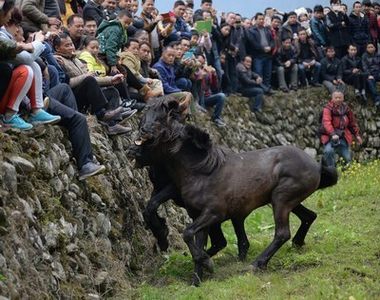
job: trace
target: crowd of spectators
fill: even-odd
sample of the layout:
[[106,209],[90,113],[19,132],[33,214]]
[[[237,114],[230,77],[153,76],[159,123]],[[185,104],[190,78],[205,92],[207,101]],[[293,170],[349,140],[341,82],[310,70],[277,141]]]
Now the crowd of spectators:
[[[87,125],[81,113],[92,113],[105,127],[109,135],[126,134],[132,130],[123,122],[142,109],[154,97],[170,94],[184,106],[187,114],[211,114],[211,119],[218,128],[226,125],[222,114],[229,95],[239,93],[248,98],[250,110],[257,115],[262,114],[265,98],[276,92],[289,93],[303,88],[325,86],[331,95],[335,90],[346,91],[346,85],[352,85],[357,99],[364,105],[368,102],[367,90],[376,106],[380,106],[380,96],[376,84],[380,79],[380,56],[378,50],[380,26],[380,4],[367,0],[355,2],[351,9],[339,0],[331,0],[329,7],[300,8],[289,12],[281,12],[271,7],[252,16],[243,16],[234,12],[218,13],[211,0],[202,0],[200,8],[195,8],[193,1],[175,1],[171,12],[159,12],[155,6],[155,0],[44,0],[0,0],[0,126],[29,131],[35,124],[56,123],[68,127],[76,159],[83,179],[104,170],[92,157]],[[20,117],[19,110],[31,110],[28,119]]]

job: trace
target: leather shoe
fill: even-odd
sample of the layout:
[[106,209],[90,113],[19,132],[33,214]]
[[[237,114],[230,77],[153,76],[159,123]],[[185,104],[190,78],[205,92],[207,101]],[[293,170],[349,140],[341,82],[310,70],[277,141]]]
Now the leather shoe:
[[131,127],[126,127],[119,124],[116,124],[112,126],[108,125],[107,128],[107,134],[110,136],[125,134],[129,133],[133,130],[132,129]]
[[128,119],[134,115],[138,112],[137,109],[136,109],[131,110],[130,108],[130,110],[122,112],[121,115],[121,116],[123,120]]
[[119,106],[119,107],[113,110],[107,110],[101,118],[101,121],[107,122],[113,120],[120,118],[120,116],[124,109],[123,107]]

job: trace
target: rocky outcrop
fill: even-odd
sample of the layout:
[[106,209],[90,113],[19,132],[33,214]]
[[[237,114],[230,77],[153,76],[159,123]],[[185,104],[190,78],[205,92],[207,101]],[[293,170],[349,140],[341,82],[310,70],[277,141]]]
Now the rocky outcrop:
[[[160,256],[152,236],[144,227],[141,213],[150,194],[151,187],[145,170],[136,170],[126,156],[126,151],[132,139],[127,137],[107,137],[100,124],[89,118],[94,153],[99,161],[107,167],[107,172],[83,182],[77,181],[77,171],[71,155],[71,147],[62,128],[55,126],[45,126],[28,133],[0,133],[0,295],[9,298],[28,298],[35,299],[56,297],[97,299],[103,296],[110,296],[119,288],[128,288],[132,279],[151,270]],[[204,127],[221,143],[240,151],[277,145],[296,144],[313,155],[321,151],[316,133],[322,104],[326,102],[327,95],[319,89],[309,89],[286,95],[280,93],[267,99],[264,114],[258,118],[249,112],[246,98],[230,97],[225,110],[225,119],[229,126],[219,130],[210,123],[208,117],[198,116],[195,122]],[[355,153],[359,160],[380,157],[380,116],[373,107],[363,107],[352,102],[364,135],[365,145]],[[171,247],[183,247],[180,233],[188,220],[183,211],[168,204],[159,212],[169,218]],[[130,123],[136,130],[138,121],[134,119]]]

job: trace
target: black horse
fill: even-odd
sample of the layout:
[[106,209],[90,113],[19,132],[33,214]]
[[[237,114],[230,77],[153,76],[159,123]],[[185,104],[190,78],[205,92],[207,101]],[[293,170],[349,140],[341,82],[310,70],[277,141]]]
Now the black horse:
[[265,269],[270,259],[285,242],[290,239],[289,216],[291,211],[301,219],[301,225],[293,239],[295,245],[302,246],[310,226],[317,216],[300,203],[316,190],[336,184],[338,178],[336,169],[320,165],[303,151],[295,147],[287,146],[276,147],[237,154],[213,144],[207,133],[193,126],[181,124],[176,117],[182,109],[176,101],[166,101],[161,99],[151,104],[145,113],[140,124],[139,136],[135,144],[143,149],[145,163],[151,165],[160,164],[165,170],[179,194],[184,206],[194,221],[185,229],[183,236],[195,263],[193,282],[196,286],[201,282],[203,267],[212,265],[209,255],[204,251],[208,228],[229,219],[238,220],[242,223],[252,210],[267,204],[272,204],[275,224],[275,235],[273,241],[253,263],[253,269]]

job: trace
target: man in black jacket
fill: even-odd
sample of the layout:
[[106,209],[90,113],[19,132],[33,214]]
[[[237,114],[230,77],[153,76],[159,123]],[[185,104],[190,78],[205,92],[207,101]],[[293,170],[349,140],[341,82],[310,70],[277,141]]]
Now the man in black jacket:
[[333,91],[339,90],[344,92],[345,88],[345,85],[342,79],[343,75],[342,69],[341,62],[335,55],[335,51],[334,47],[330,46],[326,48],[326,57],[321,60],[321,77],[323,84],[327,89],[332,96]]
[[351,40],[349,32],[349,20],[347,16],[344,12],[344,9],[342,5],[340,0],[330,0],[331,8],[330,12],[326,15],[326,23],[328,30],[328,37],[330,45],[334,46],[336,52],[336,56],[340,59],[346,54],[348,46]]
[[270,88],[271,90],[272,61],[273,59],[272,52],[275,47],[275,43],[271,33],[270,29],[264,26],[264,15],[261,13],[257,13],[255,16],[256,24],[251,28],[247,32],[247,51],[254,59],[254,70],[262,79],[268,93],[271,93]]
[[83,18],[86,19],[90,17],[96,20],[97,25],[98,27],[103,20],[104,18],[104,9],[101,4],[104,1],[100,0],[89,0],[85,6],[84,5],[83,14]]
[[366,45],[370,40],[369,21],[366,15],[362,15],[362,6],[360,2],[356,1],[353,5],[353,10],[349,17],[349,28],[350,34],[352,38],[352,42],[357,45],[358,52],[358,56],[362,56],[366,49]]
[[244,97],[248,97],[250,101],[250,110],[253,112],[261,112],[263,102],[263,98],[264,90],[262,86],[263,79],[257,74],[251,71],[252,63],[252,59],[250,56],[246,56],[237,66],[238,84],[238,91],[241,92]]
[[376,83],[380,81],[380,54],[377,54],[375,44],[371,42],[367,44],[366,52],[363,54],[362,59],[363,71],[369,74],[367,82],[368,87],[375,105],[380,107],[380,95],[377,90]]
[[348,55],[347,55],[342,59],[343,79],[345,82],[353,86],[355,90],[355,96],[364,102],[368,101],[365,93],[365,88],[368,77],[368,73],[364,72],[363,69],[361,57],[357,56],[357,49],[356,45],[349,45],[348,51]]

